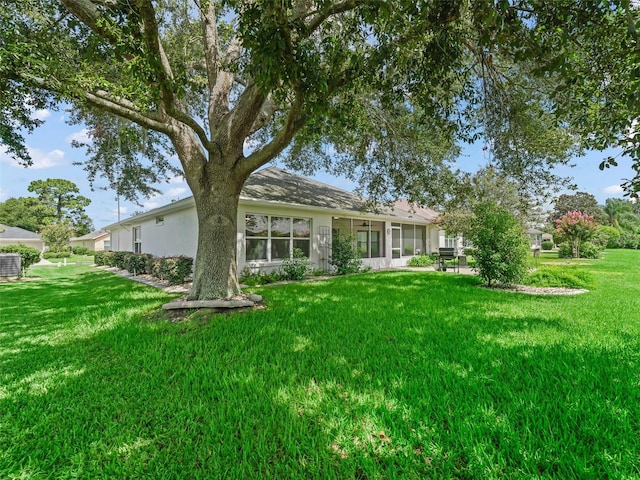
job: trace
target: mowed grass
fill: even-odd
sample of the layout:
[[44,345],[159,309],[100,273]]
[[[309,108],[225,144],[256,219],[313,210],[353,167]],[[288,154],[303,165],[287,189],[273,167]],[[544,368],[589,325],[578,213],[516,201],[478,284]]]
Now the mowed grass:
[[574,296],[533,296],[479,288],[476,277],[437,272],[385,272],[257,289],[268,301],[268,309],[246,313],[214,316],[201,314],[176,324],[156,316],[158,306],[171,298],[161,292],[88,267],[32,269],[43,280],[0,285],[0,478],[231,478],[415,479],[435,478],[640,478],[640,251],[611,251],[603,259],[580,266],[593,274],[596,286],[590,293]]

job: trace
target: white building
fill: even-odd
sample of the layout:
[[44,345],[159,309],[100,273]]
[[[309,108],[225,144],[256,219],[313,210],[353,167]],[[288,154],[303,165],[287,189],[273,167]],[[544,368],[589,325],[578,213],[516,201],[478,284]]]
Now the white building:
[[[382,207],[375,213],[363,211],[363,199],[352,193],[272,167],[253,173],[243,187],[238,208],[237,254],[239,271],[245,268],[269,270],[280,266],[283,259],[291,257],[294,248],[300,248],[316,267],[327,269],[332,239],[339,233],[350,235],[355,239],[365,264],[375,268],[405,265],[408,259],[416,255],[434,252],[445,245],[444,233],[432,224],[438,213],[426,208],[413,208],[405,202],[391,209]],[[111,234],[110,244],[112,251],[128,251],[163,256],[183,255],[195,257],[197,245],[197,220],[194,199],[189,197],[129,218],[104,228]]]

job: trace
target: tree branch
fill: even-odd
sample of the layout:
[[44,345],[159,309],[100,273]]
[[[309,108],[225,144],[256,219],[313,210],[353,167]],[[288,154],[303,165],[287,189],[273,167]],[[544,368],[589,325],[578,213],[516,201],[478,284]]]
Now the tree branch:
[[[224,117],[229,113],[230,99],[230,94],[235,78],[235,74],[219,69],[225,67],[239,58],[242,51],[242,45],[239,38],[235,37],[231,42],[222,63],[218,68],[214,85],[210,88],[208,112],[209,122],[212,138],[216,128],[220,125]],[[209,81],[211,85],[211,79]]]
[[236,167],[241,174],[249,174],[270,161],[283,151],[289,144],[296,133],[303,127],[305,122],[302,116],[304,101],[303,96],[301,92],[297,92],[294,100],[287,116],[284,126],[272,141],[265,145],[260,149],[254,152],[247,157],[236,160]]
[[93,2],[89,0],[60,0],[64,7],[71,13],[79,19],[100,37],[107,40],[112,44],[116,44],[118,42],[118,38],[106,28],[103,26],[98,24],[98,20],[102,17],[101,13]]
[[[319,12],[313,16],[307,25],[310,34],[318,28],[330,17],[337,14],[346,12],[357,8],[368,3],[368,0],[347,0],[343,2],[333,4],[323,11]],[[306,17],[312,15],[312,12],[304,16]]]
[[171,104],[175,104],[175,96],[171,87],[172,80],[174,78],[170,64],[163,47],[159,34],[155,11],[150,0],[141,0],[139,4],[142,17],[144,39],[148,49],[151,54],[151,64],[159,78],[164,100]]
[[217,20],[213,1],[208,1],[208,7],[205,12],[200,1],[195,1],[196,4],[200,11],[202,20],[203,36],[204,51],[206,66],[206,70],[208,81],[209,91],[212,92],[216,84],[218,72],[220,67],[219,62],[218,43]]

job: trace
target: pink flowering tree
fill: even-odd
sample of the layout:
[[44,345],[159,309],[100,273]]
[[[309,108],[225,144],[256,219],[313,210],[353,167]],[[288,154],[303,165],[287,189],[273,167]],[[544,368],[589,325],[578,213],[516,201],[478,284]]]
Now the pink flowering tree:
[[580,258],[580,247],[581,243],[590,239],[596,233],[598,224],[594,220],[593,216],[577,211],[569,211],[562,217],[556,221],[556,227],[555,234],[566,239],[571,244],[574,258]]

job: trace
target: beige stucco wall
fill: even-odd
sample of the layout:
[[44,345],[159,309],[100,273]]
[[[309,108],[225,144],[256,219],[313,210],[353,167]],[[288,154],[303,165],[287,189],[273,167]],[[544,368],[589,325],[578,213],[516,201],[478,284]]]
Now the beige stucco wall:
[[91,250],[98,251],[103,251],[105,248],[105,240],[109,240],[110,237],[108,233],[94,239],[79,240],[73,239],[69,242],[72,247],[79,246],[87,248]]
[[20,244],[37,249],[37,250],[42,251],[44,250],[44,243],[42,240],[34,239],[0,239],[0,246],[14,245],[18,245]]

